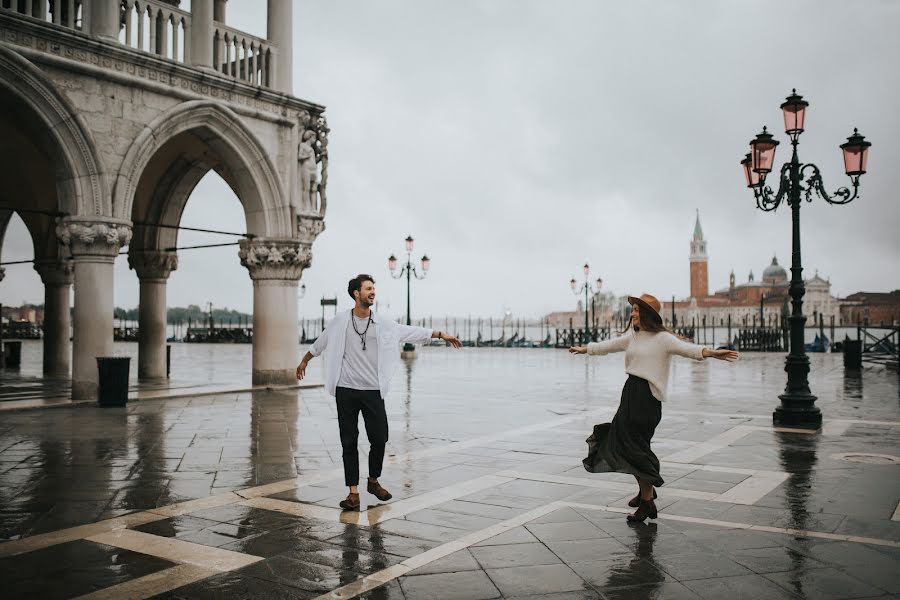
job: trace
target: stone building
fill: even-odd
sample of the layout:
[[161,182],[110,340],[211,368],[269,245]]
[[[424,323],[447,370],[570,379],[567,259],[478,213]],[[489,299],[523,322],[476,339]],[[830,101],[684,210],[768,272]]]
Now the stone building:
[[841,314],[844,323],[855,324],[867,322],[874,325],[881,324],[895,324],[900,323],[900,289],[885,293],[873,292],[858,292],[847,296],[841,303]]
[[[663,306],[663,315],[667,323],[671,325],[673,312],[678,325],[702,324],[722,326],[728,323],[729,317],[732,325],[737,327],[757,325],[761,322],[768,326],[779,324],[782,314],[788,314],[790,300],[788,293],[790,278],[787,270],[778,263],[777,257],[773,257],[771,263],[763,269],[761,278],[757,280],[751,270],[745,282],[737,284],[734,272],[730,274],[728,286],[708,294],[708,262],[707,243],[704,237],[698,213],[690,243],[690,286],[691,294],[688,298],[674,301],[661,299]],[[804,313],[808,315],[810,326],[820,318],[827,324],[833,316],[836,323],[840,321],[840,301],[831,295],[829,279],[824,279],[816,272],[814,277],[805,281]]]
[[[177,264],[178,227],[182,212],[197,182],[212,169],[233,189],[245,210],[247,235],[240,243],[239,260],[248,270],[254,291],[253,383],[293,382],[298,350],[296,289],[303,270],[310,265],[312,243],[324,227],[328,157],[325,107],[293,96],[292,67],[292,1],[267,0],[267,37],[255,37],[227,25],[225,0],[192,0],[190,12],[180,9],[178,0],[2,0],[0,14],[0,206],[19,212],[34,241],[35,266],[45,285],[44,372],[71,376],[73,398],[95,398],[97,387],[96,357],[113,354],[113,261],[124,247],[140,282],[140,332],[138,374],[143,380],[165,377],[166,280]],[[0,243],[12,212],[0,210]],[[74,315],[69,323],[70,290],[74,283]]]

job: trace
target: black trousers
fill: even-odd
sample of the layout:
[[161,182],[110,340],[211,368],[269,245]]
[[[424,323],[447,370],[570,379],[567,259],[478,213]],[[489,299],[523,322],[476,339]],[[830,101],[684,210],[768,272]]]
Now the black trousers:
[[358,424],[359,413],[362,412],[367,436],[370,444],[369,461],[369,476],[376,478],[381,476],[383,462],[386,444],[388,440],[388,422],[384,402],[378,390],[359,390],[336,387],[336,401],[346,486],[358,486],[359,476],[358,435],[359,435]]

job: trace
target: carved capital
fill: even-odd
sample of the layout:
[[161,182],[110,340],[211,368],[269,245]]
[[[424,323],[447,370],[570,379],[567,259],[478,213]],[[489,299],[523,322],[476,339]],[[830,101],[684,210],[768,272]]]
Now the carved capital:
[[33,265],[45,285],[52,285],[59,286],[72,284],[74,280],[74,264],[72,260],[50,259],[36,260]]
[[56,235],[60,242],[69,248],[73,257],[89,256],[116,257],[121,247],[129,244],[132,234],[132,229],[129,222],[110,219],[106,220],[68,217],[59,221],[56,227]]
[[295,240],[290,240],[258,238],[251,240],[240,240],[240,246],[239,255],[242,265],[247,268],[252,280],[299,280],[304,269],[311,264],[311,255],[310,246]]
[[297,214],[297,237],[301,243],[311,246],[318,236],[325,228],[324,218],[321,215]]
[[131,250],[128,255],[128,262],[131,269],[135,270],[140,280],[166,280],[172,271],[177,269],[178,263],[178,256],[173,252],[169,252],[156,250],[146,251],[135,251]]

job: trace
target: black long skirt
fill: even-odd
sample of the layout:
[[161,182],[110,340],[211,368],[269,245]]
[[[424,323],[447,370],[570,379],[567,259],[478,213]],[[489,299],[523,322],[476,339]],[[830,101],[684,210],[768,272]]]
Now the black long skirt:
[[651,482],[656,487],[662,486],[664,482],[660,475],[660,462],[651,449],[651,439],[661,418],[661,402],[654,397],[646,380],[633,375],[629,375],[622,392],[619,408],[611,423],[595,424],[592,435],[586,440],[588,444],[588,455],[583,461],[584,468],[591,473],[614,472],[627,473]]

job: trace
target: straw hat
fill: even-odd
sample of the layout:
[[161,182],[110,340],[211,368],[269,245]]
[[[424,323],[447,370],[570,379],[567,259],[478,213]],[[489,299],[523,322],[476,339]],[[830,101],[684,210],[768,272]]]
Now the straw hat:
[[644,293],[639,297],[628,296],[628,302],[632,305],[637,304],[647,310],[662,322],[661,311],[661,304],[657,298],[652,295]]

